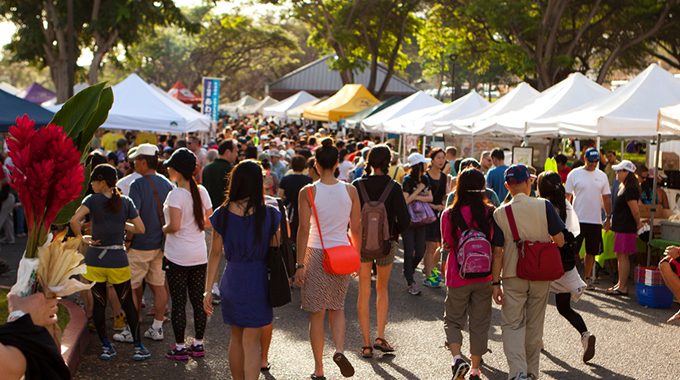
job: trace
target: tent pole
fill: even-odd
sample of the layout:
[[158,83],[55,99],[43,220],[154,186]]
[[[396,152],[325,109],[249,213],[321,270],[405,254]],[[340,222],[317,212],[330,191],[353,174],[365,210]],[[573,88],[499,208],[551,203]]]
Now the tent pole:
[[622,162],[624,159],[624,149],[625,149],[624,145],[624,140],[622,139],[620,144],[620,148],[621,152],[620,159]]
[[598,153],[599,153],[601,145],[601,138],[599,135],[597,138],[597,149]]
[[475,146],[475,140],[474,135],[471,135],[471,154],[470,156],[474,158],[475,154],[474,148]]
[[422,154],[425,155],[426,149],[426,136],[424,135],[422,139]]
[[647,244],[647,266],[649,267],[651,264],[651,245],[648,243],[654,238],[654,214],[656,210],[656,192],[658,184],[657,182],[659,174],[658,170],[660,154],[660,141],[661,137],[660,133],[657,134],[656,149],[656,159],[654,165],[654,173],[652,193],[652,202],[650,222],[650,236],[649,240]]
[[566,153],[566,139],[562,138],[561,140],[562,142],[562,146],[561,153],[564,154]]

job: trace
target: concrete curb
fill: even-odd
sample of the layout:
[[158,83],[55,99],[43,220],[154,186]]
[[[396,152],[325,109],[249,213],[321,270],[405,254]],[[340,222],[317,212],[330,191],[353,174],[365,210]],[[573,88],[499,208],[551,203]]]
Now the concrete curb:
[[89,341],[88,320],[82,308],[76,304],[65,299],[61,299],[59,303],[67,308],[70,315],[70,319],[69,323],[64,330],[61,341],[61,350],[62,356],[72,375],[73,375],[81,358],[87,347]]

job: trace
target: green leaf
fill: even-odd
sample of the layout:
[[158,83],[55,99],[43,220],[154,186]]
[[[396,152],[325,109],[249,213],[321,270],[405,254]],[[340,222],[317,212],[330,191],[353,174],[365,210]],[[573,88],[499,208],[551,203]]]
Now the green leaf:
[[106,83],[105,82],[89,87],[83,90],[69,99],[55,115],[51,122],[59,126],[63,127],[65,133],[74,140],[74,143],[78,144],[76,138],[83,129],[93,113],[96,109],[99,103],[101,94]]
[[96,109],[91,114],[79,137],[78,148],[82,153],[81,158],[82,163],[87,155],[89,150],[88,148],[91,141],[98,128],[105,122],[108,117],[108,113],[113,103],[113,92],[110,86],[103,89]]
[[69,223],[70,219],[71,219],[82,202],[88,189],[90,180],[91,172],[91,165],[86,165],[84,168],[84,177],[83,188],[78,198],[69,203],[61,209],[52,225],[61,225]]

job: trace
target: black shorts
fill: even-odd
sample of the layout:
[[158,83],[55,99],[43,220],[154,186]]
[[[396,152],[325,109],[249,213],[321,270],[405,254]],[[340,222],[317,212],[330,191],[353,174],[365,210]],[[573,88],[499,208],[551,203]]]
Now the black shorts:
[[680,263],[676,260],[669,257],[666,257],[662,260],[661,260],[660,264],[664,262],[668,262],[670,266],[670,268],[674,273],[680,277]]
[[426,231],[425,242],[434,242],[441,243],[441,234],[440,219],[440,215],[438,215],[437,220],[427,225],[426,226]]
[[601,254],[603,251],[602,230],[602,226],[599,224],[580,223],[580,233],[576,240],[575,248],[577,249],[576,254],[578,254],[585,238],[586,254],[595,256]]

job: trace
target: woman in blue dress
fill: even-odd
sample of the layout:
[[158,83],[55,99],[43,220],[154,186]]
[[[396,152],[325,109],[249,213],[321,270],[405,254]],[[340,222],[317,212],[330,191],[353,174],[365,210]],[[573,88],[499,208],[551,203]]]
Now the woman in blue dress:
[[272,323],[273,311],[269,299],[269,284],[266,259],[270,243],[277,241],[281,215],[277,209],[265,205],[263,180],[261,167],[254,160],[247,160],[240,163],[232,170],[228,194],[225,201],[213,214],[210,219],[213,226],[212,245],[208,260],[207,277],[204,301],[204,307],[209,316],[213,313],[211,288],[217,274],[223,246],[227,263],[220,283],[221,305],[223,323],[230,325],[231,335],[229,350],[229,364],[233,379],[256,380],[260,373],[260,340],[262,328]]

